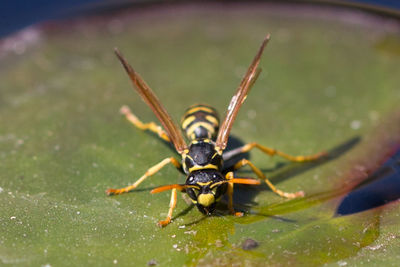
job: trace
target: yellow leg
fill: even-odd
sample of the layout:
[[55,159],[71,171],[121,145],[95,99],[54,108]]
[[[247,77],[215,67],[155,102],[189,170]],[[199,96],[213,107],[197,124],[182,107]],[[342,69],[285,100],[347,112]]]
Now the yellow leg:
[[[234,208],[233,207],[233,197],[234,183],[228,182],[227,194],[228,196],[228,208],[231,214],[236,216],[238,217],[242,217],[243,215],[243,213],[241,212],[235,212]],[[228,179],[229,180],[234,178],[234,176],[232,172],[228,172],[226,175],[226,179]]]
[[179,161],[172,157],[165,159],[159,163],[148,169],[145,174],[141,177],[133,184],[129,186],[123,188],[117,189],[107,189],[106,192],[109,195],[115,195],[125,193],[130,191],[134,189],[147,178],[155,174],[156,173],[166,165],[169,163],[173,164],[176,168],[180,169],[181,167],[181,163],[180,165]]
[[159,137],[168,142],[170,142],[170,139],[165,131],[158,125],[153,122],[148,123],[144,123],[137,118],[131,111],[128,106],[122,106],[120,109],[120,113],[124,115],[125,115],[126,119],[132,123],[133,125],[142,130],[149,130],[154,133],[156,133]]
[[170,223],[172,218],[173,211],[176,206],[177,200],[177,191],[175,187],[174,189],[172,189],[171,199],[170,201],[168,214],[166,219],[158,222],[158,226],[163,227],[164,227]]
[[254,143],[251,143],[247,144],[240,148],[238,150],[239,153],[245,153],[253,149],[254,148],[256,148],[267,154],[271,156],[278,155],[284,158],[294,162],[300,162],[311,161],[316,160],[324,156],[326,156],[326,152],[318,153],[313,155],[307,156],[301,156],[303,155],[297,156],[292,156],[275,149],[269,148],[253,142]]
[[272,191],[282,197],[289,198],[293,198],[305,196],[303,191],[301,191],[293,193],[288,193],[280,190],[276,188],[262,172],[252,163],[248,160],[246,159],[242,159],[234,165],[234,169],[236,170],[246,165],[249,165],[252,170],[259,178],[264,180],[267,185],[269,186]]

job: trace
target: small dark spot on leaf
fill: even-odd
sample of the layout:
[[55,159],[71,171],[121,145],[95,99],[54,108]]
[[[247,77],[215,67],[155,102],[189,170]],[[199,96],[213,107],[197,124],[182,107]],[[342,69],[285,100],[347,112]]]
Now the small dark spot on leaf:
[[242,244],[242,249],[247,250],[251,250],[259,246],[259,243],[256,241],[252,239],[249,238],[245,240]]
[[151,259],[147,264],[149,266],[154,266],[158,264],[156,260],[155,259]]

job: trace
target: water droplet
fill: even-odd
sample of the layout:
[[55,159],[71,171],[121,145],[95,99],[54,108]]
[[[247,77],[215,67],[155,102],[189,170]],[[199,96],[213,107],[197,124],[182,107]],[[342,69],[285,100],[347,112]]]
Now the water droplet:
[[354,130],[356,130],[360,128],[362,123],[360,123],[362,122],[358,120],[354,120],[350,123],[350,127]]

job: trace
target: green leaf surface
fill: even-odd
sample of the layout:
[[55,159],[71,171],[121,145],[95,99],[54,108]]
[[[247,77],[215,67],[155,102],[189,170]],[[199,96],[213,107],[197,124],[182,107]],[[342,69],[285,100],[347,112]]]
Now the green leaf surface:
[[[398,142],[399,116],[395,114],[400,98],[399,40],[398,23],[369,15],[343,10],[301,7],[297,11],[285,6],[262,5],[234,6],[156,8],[64,22],[26,31],[35,41],[30,44],[17,38],[9,39],[16,45],[10,50],[2,49],[0,63],[0,262],[4,264],[30,266],[132,265],[156,264],[160,266],[203,265],[207,266],[318,265],[326,263],[336,266],[371,264],[397,265],[399,258],[399,201],[383,207],[345,216],[335,216],[336,208],[345,194],[381,163],[384,155]],[[290,163],[279,157],[270,157],[253,150],[248,157],[281,189],[290,192],[305,190],[306,198],[286,200],[272,193],[267,186],[237,186],[235,193],[236,209],[245,211],[245,217],[238,218],[228,215],[224,200],[214,216],[205,217],[179,195],[172,223],[162,230],[155,224],[166,216],[170,197],[168,192],[150,195],[150,189],[160,185],[184,182],[185,178],[169,165],[142,184],[135,192],[109,197],[103,192],[110,187],[122,187],[132,183],[154,164],[176,153],[156,136],[136,129],[118,113],[119,108],[126,103],[144,123],[157,119],[132,89],[128,78],[113,53],[113,47],[117,47],[154,90],[177,123],[185,109],[195,103],[208,103],[224,114],[229,101],[266,33],[272,37],[260,64],[263,71],[241,110],[231,134],[238,143],[256,142],[295,155],[331,152],[328,159],[306,164]],[[250,238],[259,245],[251,250],[243,249],[243,242]],[[245,167],[238,175],[245,177],[255,176]]]

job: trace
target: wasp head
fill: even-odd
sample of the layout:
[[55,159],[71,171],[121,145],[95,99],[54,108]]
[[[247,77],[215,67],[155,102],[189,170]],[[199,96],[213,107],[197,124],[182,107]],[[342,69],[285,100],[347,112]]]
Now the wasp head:
[[217,201],[226,193],[227,187],[226,179],[222,175],[220,172],[213,170],[201,170],[190,173],[186,181],[186,193],[188,194],[192,201],[203,214],[211,214],[215,209]]

